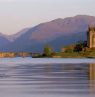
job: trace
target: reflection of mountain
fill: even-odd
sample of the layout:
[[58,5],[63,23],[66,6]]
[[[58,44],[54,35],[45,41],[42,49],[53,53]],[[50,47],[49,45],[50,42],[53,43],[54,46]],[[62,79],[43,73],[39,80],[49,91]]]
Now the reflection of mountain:
[[78,79],[83,80],[88,80],[88,68],[89,64],[81,64],[83,63],[79,64],[80,63],[74,64],[56,64],[52,63],[54,64],[38,64],[32,65],[34,64],[28,64],[24,65],[22,64],[15,66],[14,65],[9,67],[7,67],[8,71],[6,74],[10,74],[8,75],[12,77],[14,76],[13,74],[17,75],[15,76],[19,78],[19,75],[23,76],[20,78],[23,79],[23,77],[27,79],[28,79],[28,77],[32,79],[32,78],[36,77],[34,78],[40,79],[46,77],[46,78],[49,77],[51,81],[53,81],[52,79],[59,77],[60,80],[62,80],[62,78],[67,80],[68,78],[72,78],[71,81],[74,81],[76,77],[77,82],[78,81],[80,80]]
[[2,37],[4,36],[1,37],[3,38],[2,41],[0,37],[0,50],[3,51],[26,51],[41,52],[44,46],[45,45],[47,44],[53,46],[53,47],[55,50],[59,50],[62,47],[66,45],[72,44],[75,43],[80,40],[86,40],[86,34],[88,26],[89,25],[95,25],[95,17],[82,15],[78,15],[78,16],[66,18],[64,19],[56,19],[52,21],[40,24],[32,28],[25,29],[21,31],[21,32],[11,36]]
[[[14,97],[14,95],[16,95],[15,97],[32,97],[31,95],[36,96],[34,97],[39,97],[40,93],[41,94],[47,94],[43,96],[41,95],[41,97],[48,97],[52,97],[52,94],[54,97],[58,97],[56,96],[63,97],[67,96],[70,97],[77,97],[77,95],[81,95],[81,97],[95,97],[93,96],[88,96],[89,94],[89,87],[88,72],[87,74],[84,70],[85,67],[88,67],[88,64],[82,63],[83,64],[77,63],[67,64],[61,63],[61,65],[59,59],[58,61],[57,59],[55,63],[51,64],[48,64],[47,61],[46,61],[42,59],[42,61],[46,64],[39,64],[39,60],[36,61],[36,64],[30,63],[26,63],[26,58],[24,59],[22,58],[18,59],[20,58],[13,60],[15,59],[3,59],[4,64],[0,63],[1,70],[0,68],[0,74],[4,74],[0,77],[0,86],[1,84],[0,90],[4,89],[2,90],[5,92],[2,92],[2,93],[4,96],[1,97],[5,97],[7,96],[5,94],[9,95],[7,97],[12,97]],[[34,59],[31,59],[31,63],[32,62]],[[30,58],[28,58],[27,61],[28,62]],[[56,62],[59,62],[58,65]],[[67,61],[69,61],[68,59]],[[13,96],[11,95],[13,94]],[[18,63],[20,64],[17,64]],[[0,93],[1,95],[1,92]],[[26,95],[27,94],[29,95]],[[51,93],[51,96],[50,95]],[[56,95],[57,93],[57,96]]]

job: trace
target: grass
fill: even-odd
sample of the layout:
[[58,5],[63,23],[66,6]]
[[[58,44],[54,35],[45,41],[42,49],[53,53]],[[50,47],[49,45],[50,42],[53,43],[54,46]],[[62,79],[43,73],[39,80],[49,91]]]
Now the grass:
[[60,52],[57,53],[53,56],[60,56],[62,58],[95,58],[95,51],[87,51],[83,52],[84,51],[80,52],[62,52],[64,53]]

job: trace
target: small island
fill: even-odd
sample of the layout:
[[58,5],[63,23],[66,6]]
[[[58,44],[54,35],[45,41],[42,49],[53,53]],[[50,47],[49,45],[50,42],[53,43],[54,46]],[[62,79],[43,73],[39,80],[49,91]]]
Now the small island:
[[48,46],[47,45],[44,49],[44,53],[38,57],[45,57],[60,58],[95,58],[95,27],[89,27],[87,33],[87,40],[85,41],[80,41],[82,40],[79,41],[75,44],[74,44],[67,46],[63,47],[60,51],[61,52],[54,52],[52,47]]

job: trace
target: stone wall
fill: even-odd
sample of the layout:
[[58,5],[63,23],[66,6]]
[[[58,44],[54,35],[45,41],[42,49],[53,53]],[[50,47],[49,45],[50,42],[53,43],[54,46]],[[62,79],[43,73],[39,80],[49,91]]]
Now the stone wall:
[[95,27],[90,27],[87,34],[87,43],[89,48],[95,48]]

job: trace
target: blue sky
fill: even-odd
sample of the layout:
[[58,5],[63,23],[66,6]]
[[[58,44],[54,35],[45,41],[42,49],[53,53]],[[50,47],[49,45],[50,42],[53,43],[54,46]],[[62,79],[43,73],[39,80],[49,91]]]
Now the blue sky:
[[62,18],[69,17],[77,15],[88,15],[95,16],[95,0],[0,0],[0,32],[4,33],[5,34],[13,34],[19,31],[24,28],[29,27],[31,27],[43,22],[49,21],[58,18]]

